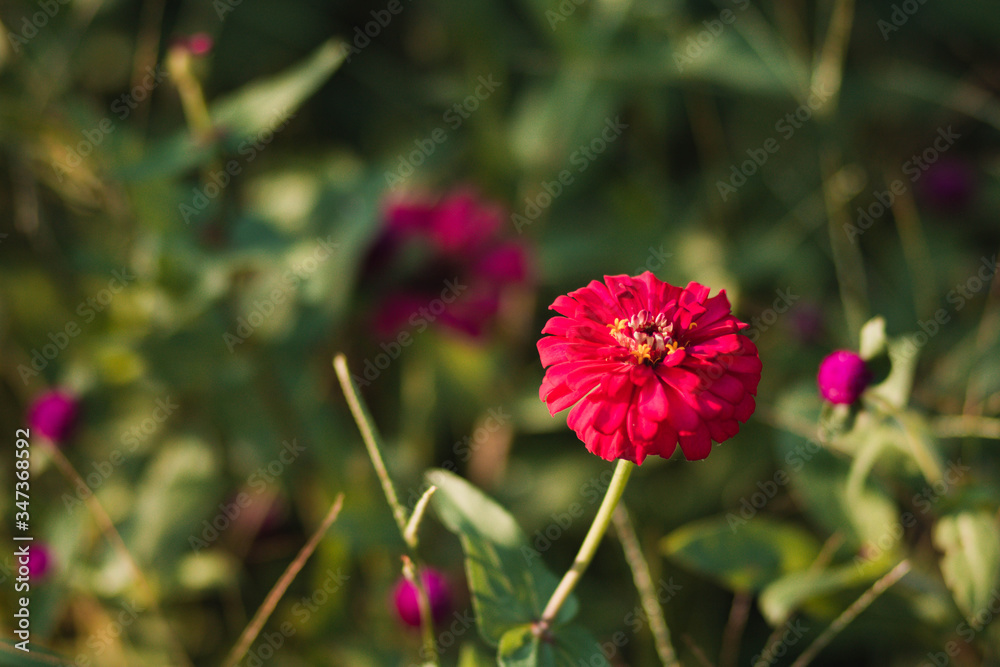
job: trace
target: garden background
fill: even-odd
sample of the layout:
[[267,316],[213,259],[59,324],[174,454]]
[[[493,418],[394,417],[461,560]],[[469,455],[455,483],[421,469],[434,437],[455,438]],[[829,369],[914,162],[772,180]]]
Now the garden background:
[[[989,665],[1000,659],[999,611],[1000,290],[996,277],[1000,206],[1000,8],[993,2],[805,0],[440,0],[331,3],[314,0],[2,0],[0,15],[0,475],[14,481],[16,438],[35,399],[57,389],[77,403],[77,419],[55,445],[31,435],[30,534],[49,549],[50,561],[31,585],[31,655],[16,650],[15,491],[0,492],[1,664],[220,665],[279,577],[343,492],[343,508],[239,665],[420,665],[421,635],[401,622],[392,600],[405,550],[330,361],[342,351],[383,436],[383,453],[404,506],[415,506],[432,466],[456,471],[496,500],[521,524],[531,559],[560,574],[570,565],[612,474],[537,397],[543,373],[535,345],[553,299],[603,276],[647,271],[681,287],[691,280],[726,291],[764,363],[755,414],[739,433],[700,462],[651,458],[637,470],[624,496],[680,661],[685,665],[758,665],[766,643],[774,664],[789,664],[854,601],[904,560],[911,569],[832,639],[813,665]],[[577,591],[578,619],[601,649],[588,664],[659,665],[656,646],[618,537],[611,531]],[[496,650],[477,633],[460,544],[431,507],[420,529],[420,556],[448,579],[452,609],[436,630],[442,665],[492,664]],[[816,386],[816,367],[834,349],[859,350],[870,362],[876,386],[853,407],[824,405]],[[464,242],[449,250],[433,239],[393,245],[388,220],[413,201],[451,206]]]

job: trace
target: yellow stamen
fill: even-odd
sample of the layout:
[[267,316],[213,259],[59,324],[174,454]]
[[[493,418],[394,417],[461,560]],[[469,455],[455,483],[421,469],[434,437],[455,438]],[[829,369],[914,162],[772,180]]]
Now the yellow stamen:
[[651,352],[652,351],[650,345],[646,344],[640,344],[637,348],[631,351],[630,353],[636,357],[637,363],[641,363],[645,361],[652,361]]
[[608,324],[607,327],[612,330],[612,333],[619,333],[628,325],[627,321],[616,317],[614,324]]

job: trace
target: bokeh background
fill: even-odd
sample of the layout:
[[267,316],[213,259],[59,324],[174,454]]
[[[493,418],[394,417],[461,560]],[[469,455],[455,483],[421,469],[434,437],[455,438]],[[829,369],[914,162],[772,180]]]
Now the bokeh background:
[[[996,591],[1000,295],[994,279],[999,234],[1000,10],[993,1],[740,0],[441,0],[329,3],[312,0],[3,0],[0,11],[0,412],[3,479],[14,480],[14,439],[33,400],[56,388],[78,401],[78,417],[54,447],[33,436],[30,532],[50,548],[50,564],[32,586],[32,642],[62,656],[35,663],[3,646],[0,663],[125,665],[218,664],[339,493],[345,493],[344,512],[290,588],[243,665],[418,665],[419,635],[399,622],[391,598],[404,549],[330,364],[343,351],[385,438],[385,456],[405,504],[417,501],[428,466],[455,469],[510,509],[552,571],[568,568],[611,473],[537,398],[542,372],[534,346],[553,298],[606,274],[651,272],[676,285],[695,280],[727,293],[760,349],[764,369],[755,417],[704,462],[649,460],[636,472],[625,498],[664,601],[665,614],[684,664],[753,665],[777,619],[757,595],[770,584],[815,562],[840,574],[786,606],[800,624],[775,663],[787,664],[880,574],[855,563],[909,557],[915,570],[841,633],[813,665],[995,664],[1000,641],[987,622],[966,641],[963,629]],[[862,324],[881,315],[890,340],[913,333],[895,425],[860,439],[886,448],[816,444],[818,421],[845,432],[859,413],[824,409],[815,386],[816,366],[834,348],[859,349]],[[612,665],[659,664],[621,548],[611,536],[580,586],[580,621],[607,647]],[[453,613],[438,635],[444,664],[491,664],[493,652],[474,631],[459,542],[431,515],[422,529],[421,553],[450,580]],[[1,627],[10,628],[15,602],[13,548],[2,548]],[[14,491],[0,494],[4,544],[14,533]],[[969,468],[935,485],[925,452],[946,472],[955,461]],[[709,520],[709,538],[675,530]],[[959,538],[941,538],[943,520],[954,520]],[[871,362],[880,380],[890,368],[884,354]],[[564,519],[575,502],[583,518]]]

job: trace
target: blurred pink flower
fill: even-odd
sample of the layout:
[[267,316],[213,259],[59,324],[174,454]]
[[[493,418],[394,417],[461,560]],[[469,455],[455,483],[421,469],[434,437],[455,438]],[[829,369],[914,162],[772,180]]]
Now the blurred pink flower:
[[68,438],[75,423],[78,411],[78,404],[75,398],[67,392],[60,390],[52,390],[43,393],[32,402],[27,411],[27,423],[30,429],[55,442],[62,442]]
[[502,295],[508,287],[527,284],[530,273],[529,252],[524,244],[504,238],[502,231],[505,215],[503,207],[480,197],[471,190],[458,190],[437,201],[425,199],[406,199],[389,201],[384,214],[384,229],[369,252],[364,269],[366,281],[382,285],[373,322],[375,333],[382,338],[389,338],[408,326],[421,330],[436,322],[472,337],[481,337],[494,321],[500,309]]
[[52,568],[53,564],[53,559],[50,548],[43,542],[36,542],[28,548],[28,566],[29,577],[34,580],[42,580],[48,575]]
[[966,161],[954,158],[943,158],[930,166],[924,174],[920,184],[921,193],[929,205],[943,212],[961,213],[967,208],[974,198],[977,189],[976,172]]
[[[439,571],[429,568],[424,568],[421,575],[421,581],[426,592],[430,606],[432,617],[435,623],[440,623],[448,614],[451,610],[452,603],[450,589],[446,579]],[[400,578],[394,590],[393,597],[398,616],[402,622],[411,627],[420,627],[421,621],[417,589],[413,584],[404,578]]]
[[210,53],[214,47],[214,41],[210,34],[206,32],[199,32],[193,34],[174,38],[171,43],[171,48],[183,50],[194,56],[204,56]]

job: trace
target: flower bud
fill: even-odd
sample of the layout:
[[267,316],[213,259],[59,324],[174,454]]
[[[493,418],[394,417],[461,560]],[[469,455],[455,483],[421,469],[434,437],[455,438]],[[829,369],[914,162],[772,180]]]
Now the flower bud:
[[856,353],[846,350],[837,350],[829,355],[821,362],[817,377],[818,386],[824,399],[835,404],[850,404],[856,401],[872,380],[872,375],[862,358]]
[[[447,581],[441,573],[433,569],[425,568],[421,574],[421,580],[427,596],[433,620],[437,623],[444,619],[451,610],[451,595]],[[397,613],[402,622],[411,627],[420,627],[421,621],[417,587],[405,578],[401,578],[395,588],[393,595]]]
[[61,442],[69,437],[77,417],[78,405],[76,399],[70,394],[64,391],[53,390],[44,393],[35,399],[29,407],[27,414],[27,422],[30,429],[43,436],[55,442]]

